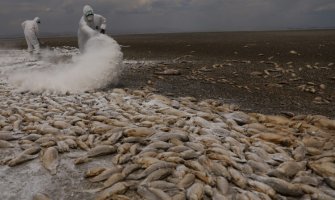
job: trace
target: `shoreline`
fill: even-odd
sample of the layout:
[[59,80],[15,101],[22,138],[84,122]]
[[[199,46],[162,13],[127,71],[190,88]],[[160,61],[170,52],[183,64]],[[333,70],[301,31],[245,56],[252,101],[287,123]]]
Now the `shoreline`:
[[[201,99],[211,98],[218,99],[228,99],[237,104],[244,110],[272,114],[279,114],[283,112],[292,112],[296,114],[319,114],[335,118],[335,112],[331,109],[335,107],[335,53],[335,30],[318,30],[315,31],[252,32],[198,33],[138,35],[118,36],[113,38],[121,45],[125,60],[144,61],[156,60],[160,61],[153,65],[145,63],[127,64],[119,85],[124,88],[139,89],[145,87],[151,87],[165,95],[180,96],[191,96]],[[52,38],[47,40],[42,39],[46,46],[52,47],[63,46],[76,46],[76,38]],[[166,69],[176,69],[181,71],[181,75],[161,76],[154,73],[158,71],[162,71]],[[25,41],[14,41],[17,48],[25,48]]]

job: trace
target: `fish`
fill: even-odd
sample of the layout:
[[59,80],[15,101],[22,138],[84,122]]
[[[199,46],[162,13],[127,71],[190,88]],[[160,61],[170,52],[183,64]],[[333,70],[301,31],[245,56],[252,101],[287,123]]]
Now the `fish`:
[[31,155],[24,153],[22,153],[20,154],[14,158],[12,159],[8,162],[8,166],[13,167],[15,166],[23,163],[34,159],[38,157],[38,155]]
[[0,140],[0,149],[3,148],[12,148],[15,146],[13,144],[5,140]]
[[203,184],[199,183],[194,183],[187,191],[187,199],[192,200],[201,200],[203,198],[204,194],[204,188]]
[[117,150],[114,146],[104,145],[99,145],[91,149],[87,152],[87,157],[91,158],[94,157],[102,156],[115,153]]
[[177,186],[178,188],[182,189],[186,189],[190,187],[192,184],[193,186],[193,184],[196,179],[195,175],[190,173],[189,173],[185,175],[180,181]]
[[57,172],[57,168],[59,164],[59,157],[57,149],[54,147],[50,147],[45,150],[42,151],[42,153],[41,160],[44,167],[49,171],[51,175],[56,175]]
[[48,195],[42,193],[38,193],[34,195],[32,199],[33,200],[51,200],[50,196],[49,198]]

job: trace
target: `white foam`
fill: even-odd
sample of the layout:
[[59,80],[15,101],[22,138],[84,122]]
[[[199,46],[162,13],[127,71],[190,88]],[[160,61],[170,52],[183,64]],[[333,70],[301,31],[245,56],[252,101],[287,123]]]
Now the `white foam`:
[[[72,62],[59,64],[55,63],[51,63],[46,59],[42,59],[39,64],[37,60],[31,65],[35,67],[39,66],[43,66],[37,69],[30,69],[26,67],[16,71],[8,76],[9,83],[20,91],[45,92],[60,93],[64,93],[68,92],[77,93],[101,88],[111,84],[116,84],[122,71],[123,66],[122,61],[123,55],[117,42],[111,38],[105,35],[99,34],[99,35],[90,39],[85,46],[86,50],[84,54],[73,57]],[[48,51],[44,53],[43,58],[50,58],[52,52]],[[68,53],[69,49],[62,49],[62,55]],[[27,60],[23,60],[25,64],[27,64]]]

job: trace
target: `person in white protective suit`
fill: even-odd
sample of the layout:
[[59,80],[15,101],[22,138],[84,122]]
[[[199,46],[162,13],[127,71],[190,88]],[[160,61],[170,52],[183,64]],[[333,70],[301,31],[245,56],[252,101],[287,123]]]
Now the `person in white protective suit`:
[[85,5],[83,9],[83,15],[79,23],[78,36],[78,44],[80,52],[83,53],[84,51],[85,45],[90,38],[100,33],[105,35],[106,25],[106,18],[98,14],[94,14],[92,7],[88,5]]
[[40,22],[40,18],[36,16],[34,20],[27,20],[25,21],[21,24],[24,31],[25,38],[28,46],[28,52],[31,53],[33,52],[33,48],[37,54],[40,50],[39,38],[38,40],[38,34],[39,30],[38,25]]

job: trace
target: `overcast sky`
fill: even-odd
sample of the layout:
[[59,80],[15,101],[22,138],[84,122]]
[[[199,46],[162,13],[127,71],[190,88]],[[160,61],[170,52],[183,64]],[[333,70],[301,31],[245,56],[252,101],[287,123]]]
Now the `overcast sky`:
[[26,19],[32,19],[36,16],[40,17],[42,21],[40,28],[42,35],[53,34],[76,34],[79,20],[82,15],[83,5],[88,4],[92,6],[95,12],[106,17],[108,21],[108,32],[113,34],[138,33],[174,32],[223,31],[260,30],[307,28],[327,28],[331,27],[335,28],[335,0],[90,0],[33,0],[29,1],[19,0],[1,0],[0,5],[0,36],[17,35],[22,35],[20,23]]

